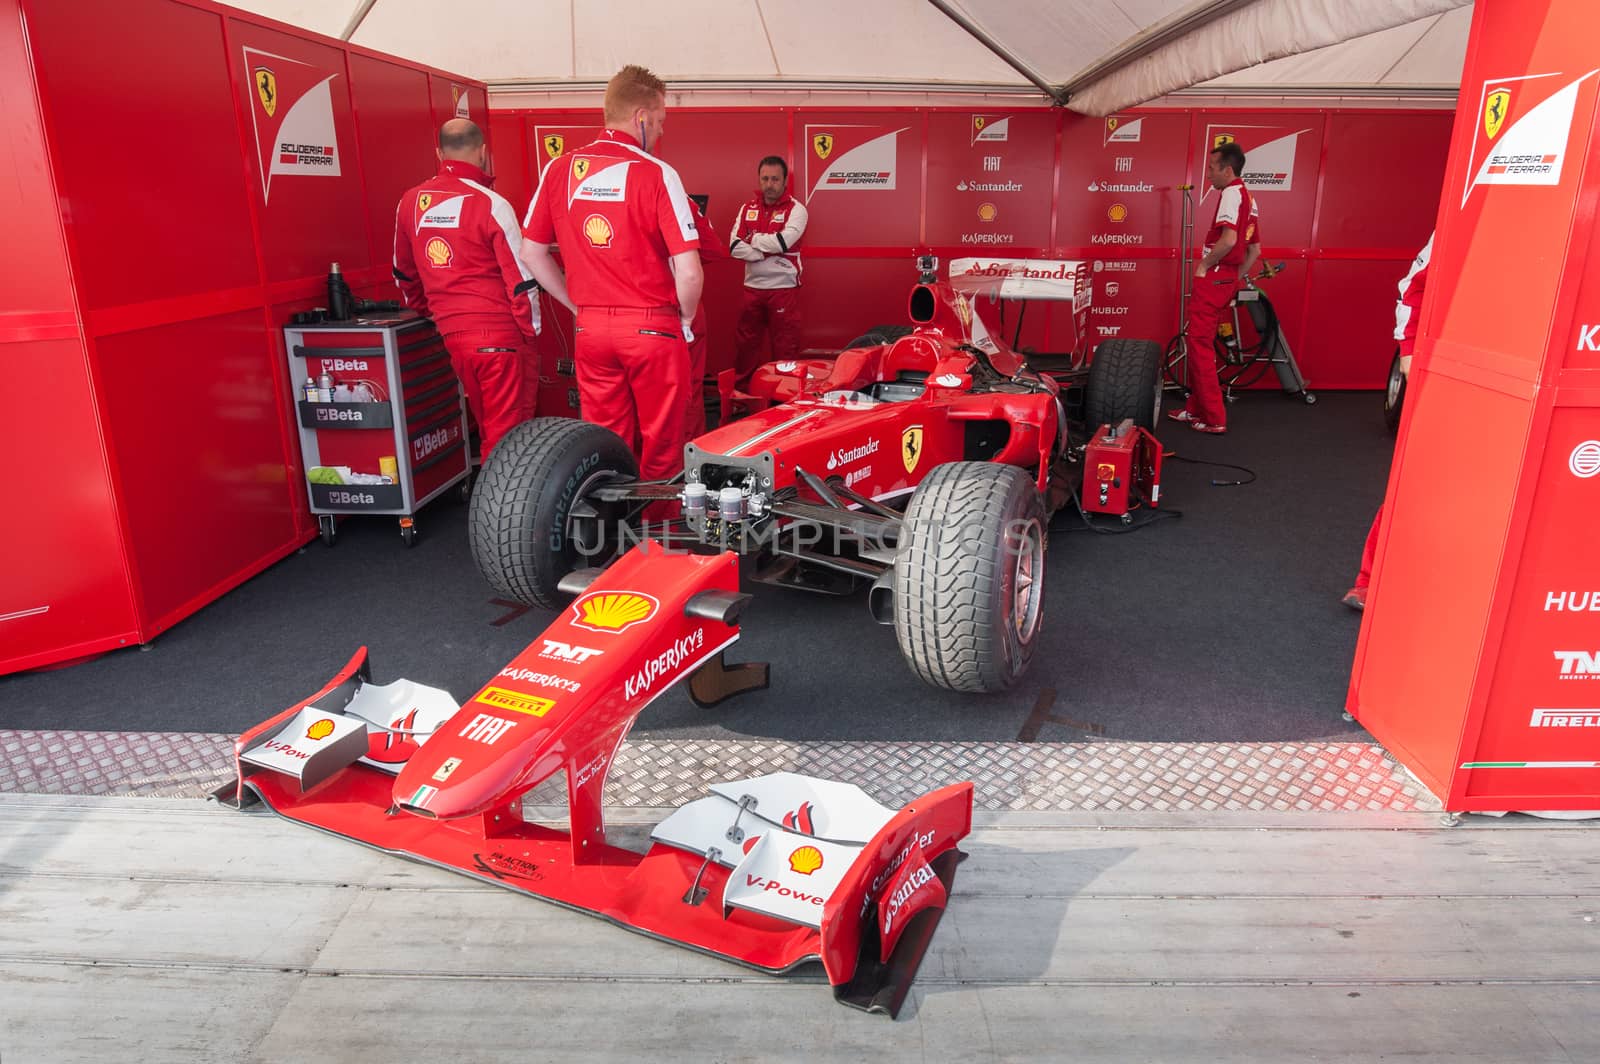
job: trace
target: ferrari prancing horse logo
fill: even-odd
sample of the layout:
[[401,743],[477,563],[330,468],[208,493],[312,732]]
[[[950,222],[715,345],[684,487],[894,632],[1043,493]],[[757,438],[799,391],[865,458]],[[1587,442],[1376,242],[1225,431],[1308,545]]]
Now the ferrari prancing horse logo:
[[564,147],[564,137],[559,134],[551,134],[544,137],[543,144],[550,159],[556,158],[562,154]]
[[922,456],[923,428],[918,424],[905,429],[902,434],[901,455],[905,470],[909,473],[914,472]]
[[832,152],[835,138],[831,133],[818,133],[813,136],[812,141],[813,148],[820,160],[826,160]]
[[590,161],[586,158],[581,157],[574,160],[572,171],[572,175],[573,179],[579,182],[583,180],[590,168]]
[[419,214],[425,214],[432,203],[432,196],[430,192],[423,192],[419,194],[417,202],[417,210]]
[[1508,89],[1500,88],[1491,92],[1486,99],[1483,121],[1485,132],[1491,140],[1498,134],[1504,122],[1511,94]]
[[256,90],[264,110],[269,117],[273,117],[277,106],[277,84],[275,75],[269,68],[259,67],[253,71]]

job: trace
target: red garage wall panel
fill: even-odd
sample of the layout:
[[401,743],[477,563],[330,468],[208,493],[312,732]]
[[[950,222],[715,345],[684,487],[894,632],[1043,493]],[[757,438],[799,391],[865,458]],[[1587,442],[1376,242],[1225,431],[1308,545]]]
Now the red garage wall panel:
[[8,249],[0,275],[12,304],[0,312],[0,354],[18,385],[0,390],[5,490],[28,517],[0,525],[0,672],[48,664],[150,638],[311,538],[280,331],[291,313],[324,302],[328,263],[338,260],[357,293],[388,298],[394,209],[400,190],[433,173],[436,121],[460,111],[488,122],[484,86],[200,0],[0,0],[0,177],[12,191]]
[[[834,348],[873,324],[902,320],[911,256],[925,250],[950,258],[980,253],[1080,258],[1098,263],[1093,322],[1098,337],[1141,336],[1166,341],[1178,331],[1178,265],[1183,184],[1193,184],[1198,225],[1208,219],[1214,201],[1204,181],[1204,154],[1221,137],[1246,148],[1251,181],[1261,205],[1265,255],[1290,266],[1268,289],[1310,384],[1318,388],[1381,388],[1390,361],[1394,287],[1434,226],[1452,113],[1405,110],[1138,110],[1103,120],[1042,108],[979,111],[946,108],[860,109],[836,108],[672,109],[659,153],[679,170],[689,191],[710,194],[712,221],[724,232],[737,205],[753,193],[756,161],[766,154],[785,154],[792,162],[791,188],[812,210],[805,245],[805,346]],[[501,155],[501,188],[532,188],[549,157],[591,140],[601,120],[595,111],[500,111],[491,119],[499,141],[518,128],[527,143],[525,170],[509,179],[510,153]],[[737,264],[709,271],[707,294],[712,369],[730,365],[741,275]],[[1064,324],[1037,306],[1029,314],[1020,342],[1048,350]]]

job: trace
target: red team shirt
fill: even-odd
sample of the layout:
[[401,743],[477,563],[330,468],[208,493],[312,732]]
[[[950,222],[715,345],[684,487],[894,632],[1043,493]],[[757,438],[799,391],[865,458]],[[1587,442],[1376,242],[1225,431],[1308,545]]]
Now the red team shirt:
[[1253,197],[1242,180],[1236,179],[1221,190],[1212,223],[1206,235],[1204,244],[1207,253],[1219,240],[1224,229],[1232,229],[1239,235],[1233,246],[1219,262],[1219,266],[1239,266],[1243,261],[1248,244],[1255,238],[1256,221],[1253,217]]
[[524,221],[523,234],[532,242],[549,245],[560,242],[572,302],[581,307],[678,308],[677,289],[668,262],[672,255],[700,248],[694,212],[678,174],[671,166],[649,154],[628,134],[607,128],[596,141],[547,163]]

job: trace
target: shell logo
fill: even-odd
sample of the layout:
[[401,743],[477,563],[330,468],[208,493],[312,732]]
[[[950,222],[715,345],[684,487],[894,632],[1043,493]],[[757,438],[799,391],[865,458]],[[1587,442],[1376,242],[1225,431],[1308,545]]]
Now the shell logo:
[[312,723],[308,728],[306,735],[308,739],[319,741],[332,734],[335,728],[334,722],[326,717]]
[[805,845],[792,852],[789,858],[789,865],[791,870],[802,875],[811,875],[823,866],[823,855],[815,846]]
[[429,239],[424,248],[425,254],[432,266],[436,268],[448,268],[453,257],[453,250],[443,238],[435,236]]
[[1123,203],[1114,203],[1107,209],[1107,216],[1111,221],[1119,223],[1125,221],[1128,215],[1128,209]]
[[650,619],[658,609],[659,602],[651,596],[632,592],[598,592],[581,598],[573,604],[573,616],[571,622],[574,626],[597,632],[616,633]]
[[583,222],[582,231],[592,246],[599,248],[609,248],[614,235],[612,226],[608,219],[598,213],[589,215]]
[[979,205],[977,212],[978,217],[981,221],[988,222],[995,220],[998,214],[997,206],[990,202],[986,202]]

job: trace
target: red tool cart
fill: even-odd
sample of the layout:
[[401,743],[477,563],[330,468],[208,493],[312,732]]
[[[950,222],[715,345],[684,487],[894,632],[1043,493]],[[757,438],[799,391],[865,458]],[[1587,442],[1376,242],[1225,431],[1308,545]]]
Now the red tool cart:
[[385,316],[286,327],[285,336],[298,419],[300,445],[312,513],[317,514],[322,541],[331,546],[336,536],[335,514],[397,514],[403,541],[412,546],[416,534],[415,515],[419,508],[457,484],[465,497],[471,465],[465,402],[442,340],[432,323],[408,311]]

